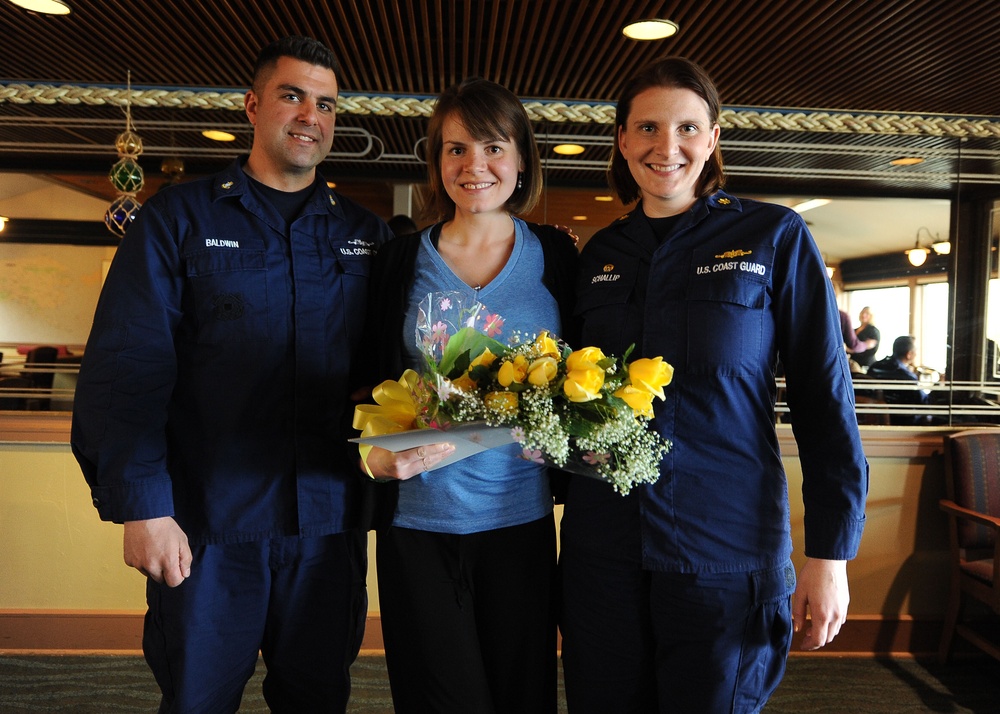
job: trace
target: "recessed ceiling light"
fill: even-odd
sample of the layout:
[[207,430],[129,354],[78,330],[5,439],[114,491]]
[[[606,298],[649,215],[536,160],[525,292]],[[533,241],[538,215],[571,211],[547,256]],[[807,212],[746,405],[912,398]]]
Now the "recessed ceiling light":
[[894,166],[910,166],[919,164],[925,162],[925,159],[918,157],[902,157],[890,161],[890,164]]
[[577,155],[583,153],[585,150],[583,146],[576,144],[560,144],[553,147],[553,152],[563,155]]
[[594,200],[600,202],[610,202],[614,200],[612,196],[608,195],[599,195],[594,197]]
[[205,130],[201,132],[204,137],[216,141],[225,142],[234,141],[236,137],[230,133],[218,130]]
[[13,4],[31,12],[55,15],[66,15],[71,13],[71,9],[67,3],[62,0],[8,0]]
[[679,28],[677,24],[669,20],[659,19],[649,19],[631,23],[625,26],[622,30],[622,34],[631,39],[645,41],[664,39],[672,36],[678,32]]

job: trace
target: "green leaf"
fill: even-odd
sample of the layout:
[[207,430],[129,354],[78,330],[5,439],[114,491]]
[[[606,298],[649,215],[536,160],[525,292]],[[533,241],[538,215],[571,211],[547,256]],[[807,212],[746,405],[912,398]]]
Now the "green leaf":
[[438,365],[438,371],[450,378],[456,378],[465,372],[471,362],[488,348],[495,354],[499,356],[506,352],[507,347],[498,341],[471,327],[463,327],[449,339],[443,351],[441,360]]

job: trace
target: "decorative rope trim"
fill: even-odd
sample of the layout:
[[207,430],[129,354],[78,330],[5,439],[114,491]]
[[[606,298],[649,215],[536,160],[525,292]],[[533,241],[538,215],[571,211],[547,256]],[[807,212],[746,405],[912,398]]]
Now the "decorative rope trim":
[[[726,129],[878,134],[898,134],[990,138],[1000,138],[1000,120],[984,117],[955,117],[812,111],[755,109],[722,109],[719,124]],[[243,110],[243,92],[233,90],[131,89],[101,86],[0,84],[0,103],[35,104],[106,105],[144,107]],[[430,117],[437,99],[429,97],[395,97],[345,93],[338,98],[337,111],[342,114],[414,117]],[[523,103],[531,121],[542,122],[610,125],[614,123],[615,109],[613,104],[566,103],[561,101],[531,99]]]

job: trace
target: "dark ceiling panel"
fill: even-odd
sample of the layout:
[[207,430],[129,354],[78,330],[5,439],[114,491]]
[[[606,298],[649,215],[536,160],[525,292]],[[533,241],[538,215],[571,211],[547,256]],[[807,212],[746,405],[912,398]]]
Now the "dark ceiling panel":
[[[991,127],[1000,127],[1000,1],[983,0],[758,0],[754,2],[693,2],[641,0],[345,0],[336,2],[249,0],[69,0],[74,12],[66,17],[35,16],[0,0],[3,49],[0,53],[0,169],[103,172],[115,159],[113,139],[124,127],[124,111],[112,101],[66,104],[63,97],[23,101],[11,87],[16,84],[86,90],[111,87],[120,93],[127,81],[137,90],[210,90],[231,96],[236,110],[132,106],[132,117],[148,149],[142,160],[154,170],[165,155],[182,155],[191,173],[213,170],[250,144],[249,127],[239,106],[257,48],[281,34],[311,34],[331,44],[343,63],[342,90],[371,97],[432,97],[466,76],[479,75],[502,83],[523,98],[551,102],[612,104],[624,81],[645,63],[665,54],[683,54],[703,64],[716,81],[727,108],[774,108],[992,118]],[[861,192],[877,190],[924,195],[941,191],[956,173],[955,137],[934,137],[922,129],[899,129],[925,136],[858,130],[793,132],[723,128],[723,145],[735,182],[752,183],[755,170],[762,185]],[[324,170],[343,176],[421,180],[425,168],[416,158],[427,120],[386,113],[340,114],[334,152]],[[554,185],[602,187],[612,134],[610,124],[537,122],[548,179]],[[636,43],[619,34],[626,20],[663,16],[679,23],[680,33],[662,42]],[[987,177],[998,172],[995,142],[989,141],[961,166],[966,175]],[[922,167],[908,173],[885,167],[892,148],[930,151]],[[577,138],[587,149],[573,161],[552,155],[547,135]],[[201,128],[219,125],[238,135],[236,143],[223,147],[200,137]]]

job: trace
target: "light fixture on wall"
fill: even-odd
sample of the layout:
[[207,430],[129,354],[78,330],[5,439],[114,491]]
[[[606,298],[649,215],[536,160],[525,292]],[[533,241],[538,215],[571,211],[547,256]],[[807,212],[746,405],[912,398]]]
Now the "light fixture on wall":
[[[921,226],[917,231],[914,248],[904,251],[910,264],[915,267],[922,266],[926,261],[932,249],[938,255],[950,253],[951,246],[949,241],[941,239],[938,234],[932,234],[928,228]],[[931,241],[930,248],[925,247],[921,247],[920,242],[921,231],[925,232]]]
[[2,232],[6,226],[7,221],[9,220],[8,218],[4,216],[0,216],[0,232]]

